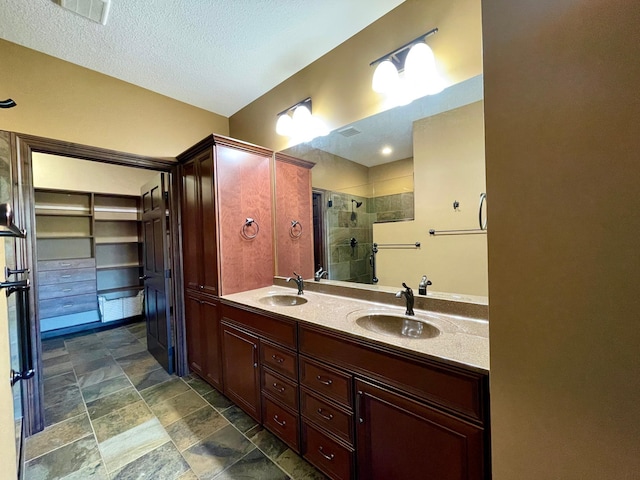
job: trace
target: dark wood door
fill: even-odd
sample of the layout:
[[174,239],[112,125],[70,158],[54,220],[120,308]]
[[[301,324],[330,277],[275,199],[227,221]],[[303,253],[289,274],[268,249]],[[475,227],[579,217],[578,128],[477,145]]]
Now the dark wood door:
[[185,297],[185,322],[187,353],[187,358],[190,370],[203,377],[205,376],[206,367],[205,360],[204,344],[206,333],[202,316],[202,300],[187,293]]
[[200,290],[200,265],[202,238],[200,231],[200,203],[199,184],[197,164],[194,160],[182,166],[182,200],[181,205],[183,256],[183,272],[184,284],[187,289]]
[[357,400],[357,418],[358,478],[387,480],[391,478],[399,480],[406,479],[443,480],[478,480],[484,478],[483,445],[483,430],[394,392],[357,380],[356,384]]
[[200,195],[200,208],[201,230],[200,234],[202,243],[201,249],[200,276],[201,292],[213,295],[218,295],[218,266],[217,259],[218,255],[217,244],[216,221],[216,208],[214,190],[214,164],[213,151],[210,149],[201,154],[195,159],[198,166],[198,179]]
[[144,253],[143,258],[143,272],[145,299],[145,315],[147,327],[147,338],[148,350],[169,373],[174,373],[174,355],[170,311],[170,303],[168,295],[170,291],[170,271],[168,267],[169,259],[167,241],[167,203],[165,195],[165,174],[158,174],[154,180],[143,186],[141,190],[142,202],[142,232]]
[[223,322],[222,326],[223,336],[223,359],[224,393],[246,412],[260,423],[261,421],[260,384],[258,358],[258,338]]

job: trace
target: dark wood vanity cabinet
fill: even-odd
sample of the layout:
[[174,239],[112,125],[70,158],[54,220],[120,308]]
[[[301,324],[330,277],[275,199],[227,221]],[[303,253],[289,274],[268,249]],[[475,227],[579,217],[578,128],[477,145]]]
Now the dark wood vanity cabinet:
[[223,392],[247,413],[259,422],[262,421],[260,386],[259,351],[259,339],[247,331],[237,328],[223,320],[222,325],[222,340],[224,387]]
[[187,357],[190,369],[219,389],[222,389],[222,357],[220,349],[220,335],[219,304],[212,298],[187,292],[185,299],[185,325],[188,333],[186,337],[187,345]]

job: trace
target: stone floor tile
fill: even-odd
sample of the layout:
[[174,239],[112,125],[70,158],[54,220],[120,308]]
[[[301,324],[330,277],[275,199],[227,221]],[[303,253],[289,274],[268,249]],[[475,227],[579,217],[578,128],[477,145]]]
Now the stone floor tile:
[[187,384],[178,377],[174,377],[167,381],[143,390],[140,393],[146,402],[151,406],[160,403],[180,394],[191,390]]
[[113,357],[117,359],[133,354],[143,352],[147,350],[146,346],[141,344],[138,340],[135,340],[134,343],[120,346],[115,348],[111,348],[110,351]]
[[257,422],[238,407],[234,405],[223,411],[222,414],[228,420],[239,430],[244,433],[257,425]]
[[123,373],[123,375],[109,379],[99,383],[82,388],[81,391],[84,401],[89,402],[118,391],[124,388],[131,387],[131,383],[127,377]]
[[156,369],[147,372],[140,375],[133,376],[129,376],[131,383],[140,391],[144,390],[150,387],[157,385],[175,377],[170,375],[158,364]]
[[114,436],[99,444],[99,449],[108,472],[114,472],[129,463],[170,440],[170,438],[157,419],[154,418],[122,433]]
[[118,358],[117,361],[128,376],[138,376],[158,368],[158,363],[154,357],[146,351],[143,351]]
[[289,476],[259,450],[255,449],[215,477],[216,480],[290,480]]
[[28,461],[69,443],[73,442],[92,433],[92,429],[86,412],[51,426],[38,433],[26,438],[25,445],[25,460]]
[[84,374],[110,366],[114,367],[119,366],[110,354],[107,356],[91,360],[87,362],[78,364],[79,363],[74,363],[74,371],[76,372],[76,376],[79,377]]
[[166,443],[135,460],[127,464],[123,467],[111,473],[111,480],[174,480],[186,473],[190,468],[171,441]]
[[204,395],[213,391],[215,391],[213,387],[203,380],[194,376],[192,376],[187,379],[183,379],[188,383],[188,385],[201,395]]
[[89,435],[36,458],[25,463],[25,479],[30,480],[61,479],[82,469],[100,463],[100,456],[96,442],[92,435]]
[[192,390],[189,390],[162,402],[151,405],[151,409],[158,418],[162,425],[166,426],[207,405],[207,403],[202,397]]
[[91,420],[94,420],[120,409],[130,405],[141,400],[139,393],[132,387],[128,387],[108,395],[87,403],[86,407]]
[[209,480],[214,478],[218,474],[239,460],[256,447],[239,432],[233,426],[229,425],[214,433],[202,441],[192,446],[183,452],[183,456],[187,461],[196,475],[202,480]]
[[297,480],[325,480],[328,478],[311,465],[290,449],[289,449],[276,459],[276,463],[293,478]]
[[207,393],[203,395],[203,398],[211,405],[219,411],[222,411],[232,406],[234,404],[230,400],[221,393],[216,390],[212,390],[214,391]]
[[289,447],[261,425],[257,425],[245,433],[245,434],[267,457],[274,461],[287,451]]
[[122,376],[124,373],[121,367],[118,365],[109,364],[96,370],[78,375],[78,383],[81,388],[85,388],[105,381],[117,377]]
[[153,414],[144,401],[140,400],[136,402],[107,414],[91,421],[98,443],[102,443],[111,438],[155,418]]
[[67,388],[76,385],[76,378],[74,372],[70,372],[53,377],[44,380],[44,396],[46,400],[47,395],[56,390],[62,388]]
[[179,450],[182,451],[207,437],[218,430],[230,424],[223,416],[208,405],[194,412],[167,426],[165,428]]

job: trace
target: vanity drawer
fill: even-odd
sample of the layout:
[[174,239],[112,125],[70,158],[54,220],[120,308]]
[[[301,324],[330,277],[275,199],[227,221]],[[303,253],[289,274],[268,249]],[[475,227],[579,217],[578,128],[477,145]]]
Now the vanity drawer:
[[222,313],[223,319],[229,322],[248,330],[272,341],[283,345],[290,348],[295,349],[297,344],[297,324],[295,321],[271,318],[255,312],[241,309],[222,303]]
[[84,281],[87,282],[92,282],[95,286],[96,276],[96,272],[95,268],[80,268],[76,269],[54,270],[38,272],[38,277],[39,285],[47,285],[65,283]]
[[353,478],[354,472],[354,450],[343,445],[330,438],[305,421],[302,425],[303,445],[303,457],[332,478],[338,480],[347,480]]
[[46,318],[88,311],[97,310],[97,296],[94,294],[90,294],[86,295],[78,295],[69,297],[48,299],[39,301],[39,314],[40,318]]
[[353,427],[353,414],[320,398],[303,388],[301,389],[301,412],[302,416],[320,426],[344,441],[352,445],[354,440]]
[[297,354],[293,352],[264,341],[261,341],[261,360],[263,365],[267,365],[274,370],[286,376],[295,381],[297,381],[297,374],[298,370],[297,363]]
[[52,284],[39,286],[38,291],[38,296],[39,300],[43,300],[53,298],[66,297],[75,295],[95,293],[96,295],[96,284],[92,281],[82,281],[78,282],[73,282],[62,284]]
[[300,453],[299,442],[299,416],[290,412],[286,409],[267,397],[263,397],[263,406],[264,410],[263,421],[264,426],[274,433],[297,453]]
[[298,410],[298,386],[293,382],[263,367],[262,376],[262,391],[278,399],[286,405],[296,411]]
[[301,356],[300,359],[300,383],[315,392],[318,392],[348,407],[352,407],[352,376],[340,371],[324,365],[319,364]]
[[37,264],[38,270],[39,272],[43,271],[67,269],[86,268],[95,267],[95,258],[82,258],[80,259],[47,260],[39,261]]

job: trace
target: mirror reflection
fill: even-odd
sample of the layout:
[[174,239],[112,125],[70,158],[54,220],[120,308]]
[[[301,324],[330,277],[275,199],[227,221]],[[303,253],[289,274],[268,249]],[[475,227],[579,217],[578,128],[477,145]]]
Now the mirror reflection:
[[335,130],[329,135],[287,149],[283,153],[315,163],[311,171],[314,200],[314,224],[320,231],[315,237],[314,267],[327,269],[329,279],[392,286],[407,282],[417,293],[419,280],[425,275],[433,282],[433,291],[487,296],[486,235],[430,235],[428,230],[473,229],[478,227],[478,203],[481,193],[485,192],[482,76],[478,76],[445,89],[441,94],[421,98],[407,105],[394,108]]

